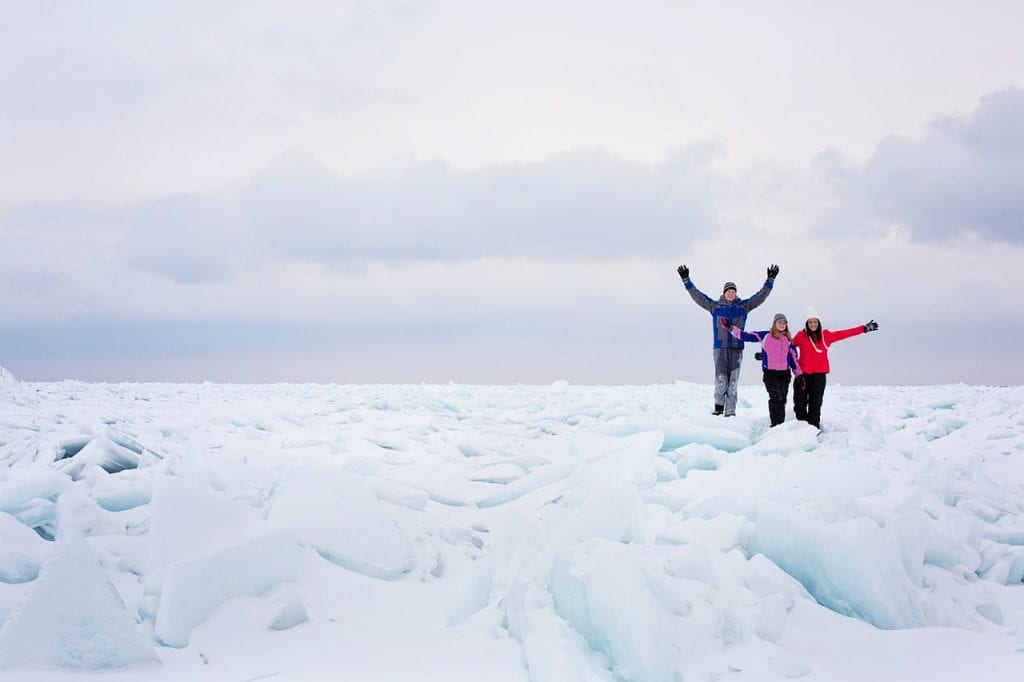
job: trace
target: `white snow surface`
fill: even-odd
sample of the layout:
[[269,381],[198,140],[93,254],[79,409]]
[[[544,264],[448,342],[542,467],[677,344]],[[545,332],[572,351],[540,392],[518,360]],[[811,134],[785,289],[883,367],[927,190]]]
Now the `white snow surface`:
[[650,386],[218,385],[36,383],[0,380],[0,680],[38,681],[103,680],[424,680],[509,682],[755,680],[1018,680],[1024,664],[1024,387],[828,387],[821,431],[792,420],[769,430],[764,390],[744,385],[736,418],[711,416],[711,387],[686,383]]

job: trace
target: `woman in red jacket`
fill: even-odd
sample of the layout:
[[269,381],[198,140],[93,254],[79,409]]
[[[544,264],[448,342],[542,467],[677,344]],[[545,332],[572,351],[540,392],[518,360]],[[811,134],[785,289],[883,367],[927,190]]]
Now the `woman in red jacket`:
[[806,421],[820,429],[820,415],[827,375],[830,369],[828,355],[829,348],[834,342],[878,329],[878,323],[872,320],[863,325],[837,331],[823,329],[814,308],[809,308],[805,327],[794,336],[792,342],[798,349],[801,374],[794,383],[794,411],[798,420]]

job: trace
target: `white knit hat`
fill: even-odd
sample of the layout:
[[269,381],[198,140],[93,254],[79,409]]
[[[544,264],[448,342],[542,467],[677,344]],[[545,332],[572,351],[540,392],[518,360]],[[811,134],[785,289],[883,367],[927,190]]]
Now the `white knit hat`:
[[813,306],[807,307],[806,320],[813,319],[818,319],[820,324],[820,318],[817,312]]

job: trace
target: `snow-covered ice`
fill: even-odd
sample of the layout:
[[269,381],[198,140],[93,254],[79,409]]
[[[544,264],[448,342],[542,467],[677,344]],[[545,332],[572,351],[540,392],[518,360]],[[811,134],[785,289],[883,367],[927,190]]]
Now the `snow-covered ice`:
[[73,535],[58,540],[54,555],[46,564],[31,592],[15,609],[0,633],[0,669],[28,665],[97,670],[157,663],[157,656],[151,644],[131,615],[91,549],[80,536]]
[[792,419],[770,430],[763,387],[743,386],[735,419],[709,415],[711,388],[687,383],[651,386],[412,386],[28,383],[0,371],[0,680],[60,682],[79,679],[148,680],[376,680],[611,681],[1017,679],[1024,666],[1024,387],[828,387],[821,432]]

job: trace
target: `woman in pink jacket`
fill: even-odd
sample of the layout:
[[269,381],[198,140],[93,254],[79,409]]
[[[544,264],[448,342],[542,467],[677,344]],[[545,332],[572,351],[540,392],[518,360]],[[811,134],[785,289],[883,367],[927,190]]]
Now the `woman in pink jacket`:
[[723,319],[723,324],[735,338],[745,341],[762,343],[761,357],[763,372],[763,379],[769,398],[768,403],[770,419],[772,428],[785,420],[785,409],[791,376],[791,370],[798,377],[801,373],[797,357],[797,350],[793,343],[788,327],[788,320],[784,314],[779,313],[774,316],[771,330],[747,332]]

